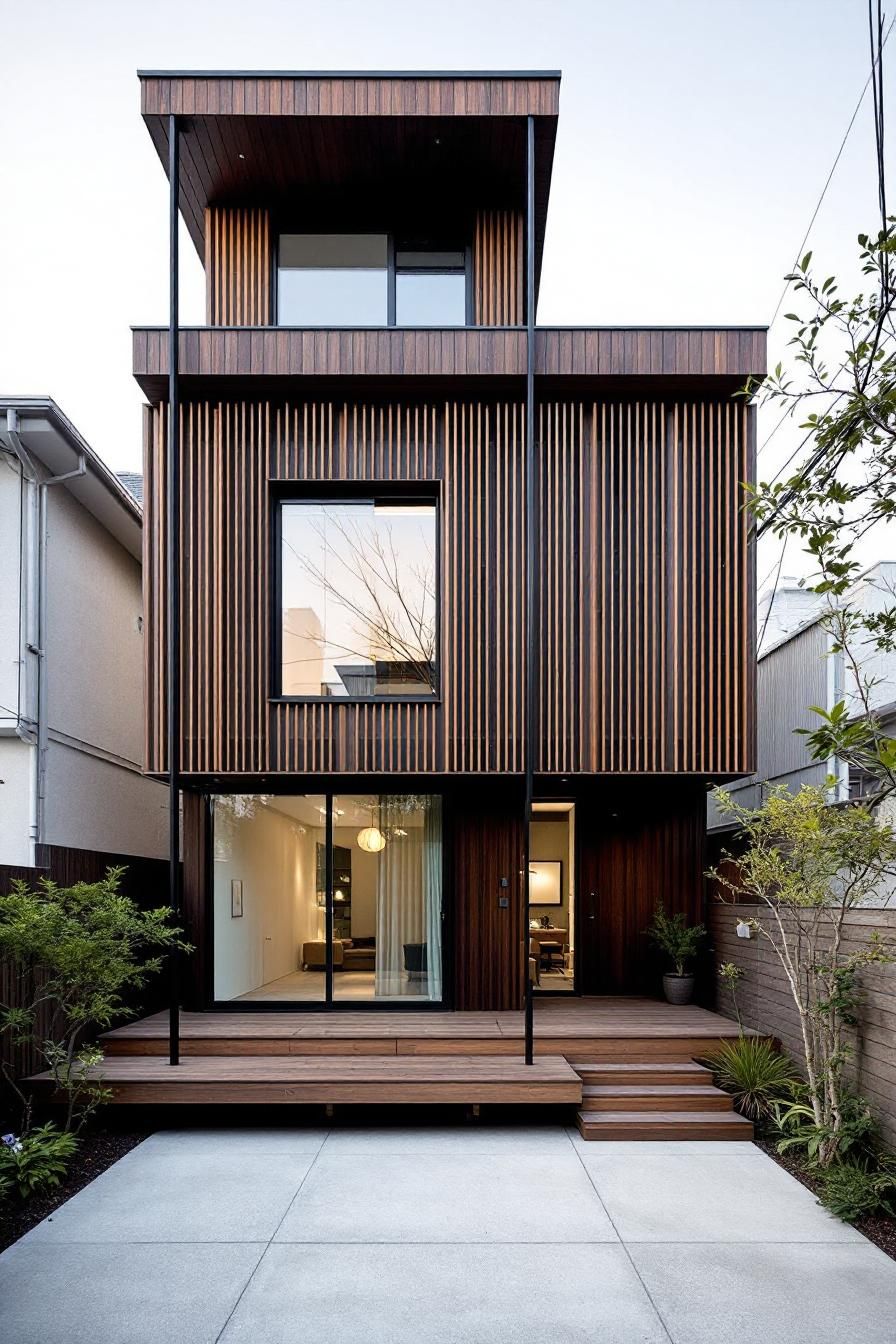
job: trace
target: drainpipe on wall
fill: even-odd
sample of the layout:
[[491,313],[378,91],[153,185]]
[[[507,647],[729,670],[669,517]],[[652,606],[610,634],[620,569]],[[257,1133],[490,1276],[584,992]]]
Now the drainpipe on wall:
[[39,468],[21,441],[17,410],[10,407],[7,411],[7,437],[27,476],[32,489],[32,533],[37,549],[37,582],[36,587],[37,643],[28,640],[27,650],[38,659],[38,679],[36,712],[37,736],[37,761],[35,775],[34,819],[32,827],[32,838],[35,845],[43,843],[45,838],[46,771],[48,732],[47,705],[47,610],[48,492],[51,487],[85,475],[87,468],[85,454],[79,454],[77,468],[56,476],[42,477]]
[[[834,641],[832,635],[828,634],[827,683],[827,705],[829,710],[839,703],[849,698],[846,682],[846,669],[843,651],[834,652],[832,648]],[[828,775],[837,781],[833,788],[835,803],[849,800],[849,765],[834,755],[828,758],[827,767]]]

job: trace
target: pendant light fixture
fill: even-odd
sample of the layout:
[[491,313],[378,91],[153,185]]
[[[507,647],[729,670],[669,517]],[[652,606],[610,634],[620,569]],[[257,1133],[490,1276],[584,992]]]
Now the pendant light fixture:
[[374,810],[371,806],[370,811],[371,823],[369,827],[365,827],[358,833],[357,840],[358,846],[363,850],[370,853],[377,853],[382,851],[386,844],[386,839],[383,833],[373,822]]
[[377,853],[384,849],[386,842],[385,838],[381,831],[374,825],[361,830],[357,837],[358,846],[366,852]]

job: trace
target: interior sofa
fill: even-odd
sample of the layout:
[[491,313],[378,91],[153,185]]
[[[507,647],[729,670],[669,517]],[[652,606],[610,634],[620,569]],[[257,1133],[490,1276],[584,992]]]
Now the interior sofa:
[[[333,970],[356,970],[373,971],[375,967],[376,945],[375,937],[351,939],[333,939]],[[326,944],[324,940],[306,942],[302,944],[300,962],[302,970],[326,970]]]

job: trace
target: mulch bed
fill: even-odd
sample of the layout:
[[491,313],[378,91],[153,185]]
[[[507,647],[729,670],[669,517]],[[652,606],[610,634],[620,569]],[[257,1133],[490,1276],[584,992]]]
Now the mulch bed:
[[[852,1225],[869,1240],[896,1261],[896,1220],[885,1216],[864,1216]],[[789,1152],[780,1155],[776,1150],[775,1143],[757,1136],[753,1142],[773,1160],[818,1197],[821,1191],[821,1184],[806,1167],[799,1157]]]
[[0,1205],[0,1251],[11,1245],[148,1136],[146,1132],[135,1133],[97,1126],[79,1135],[79,1147],[69,1173],[59,1186],[45,1194],[36,1195],[23,1202],[15,1196]]

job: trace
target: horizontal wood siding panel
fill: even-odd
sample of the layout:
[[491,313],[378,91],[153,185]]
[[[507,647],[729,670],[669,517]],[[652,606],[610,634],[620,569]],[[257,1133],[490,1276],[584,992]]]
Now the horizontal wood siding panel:
[[[715,901],[710,904],[709,924],[715,962],[733,961],[746,972],[736,995],[744,1024],[775,1036],[798,1063],[803,1058],[798,1015],[784,971],[765,939],[755,936],[748,940],[736,937],[736,919],[765,918],[770,914],[765,908],[742,903],[733,906]],[[896,1146],[896,964],[866,968],[859,973],[862,998],[859,1010],[859,1024],[850,1041],[855,1054],[847,1070],[857,1090],[873,1103],[885,1138],[891,1146]],[[848,953],[866,945],[873,931],[885,938],[896,942],[896,909],[855,909],[846,916],[844,944]],[[719,986],[717,1010],[731,1018],[736,1015],[729,990]]]
[[522,214],[516,211],[504,210],[479,211],[475,219],[473,250],[473,321],[476,326],[515,326],[524,322],[523,281],[524,255]]
[[[357,329],[327,330],[272,327],[268,332],[257,328],[181,329],[179,340],[179,369],[182,376],[209,377],[228,375],[276,377],[281,376],[509,376],[526,374],[525,333],[521,331],[458,329]],[[168,377],[167,331],[148,329],[134,332],[134,374],[138,379]]]
[[741,484],[752,477],[752,409],[729,402],[637,402],[551,403],[539,407],[538,500],[539,549],[538,592],[540,665],[537,671],[539,714],[538,771],[559,774],[574,772],[731,774],[755,767],[752,556]]
[[512,79],[497,77],[444,78],[432,77],[393,78],[372,76],[342,77],[239,76],[141,78],[141,110],[144,116],[173,114],[199,117],[240,116],[315,116],[338,117],[369,116],[557,116],[559,109],[559,78]]
[[216,207],[205,209],[206,322],[211,326],[266,326],[272,321],[272,248],[269,212],[265,209]]
[[[514,263],[510,243],[506,255],[499,250],[504,244],[484,237],[474,250],[474,318],[478,328],[412,329],[308,329],[273,327],[267,331],[257,329],[270,320],[269,311],[254,328],[181,328],[179,343],[180,373],[185,376],[210,377],[235,374],[243,376],[524,376],[526,371],[526,332],[512,328],[524,318],[519,280],[505,269]],[[695,331],[691,333],[597,330],[536,331],[536,374],[557,377],[688,377],[721,376],[743,378],[765,372],[764,333]],[[167,329],[141,327],[133,332],[133,372],[138,379],[168,376]],[[716,336],[734,338],[737,350],[729,356],[725,340],[717,347]]]
[[745,377],[766,373],[766,328],[725,329],[721,328],[641,329],[618,328],[566,329],[537,328],[535,361],[536,373],[553,376],[711,376]]

